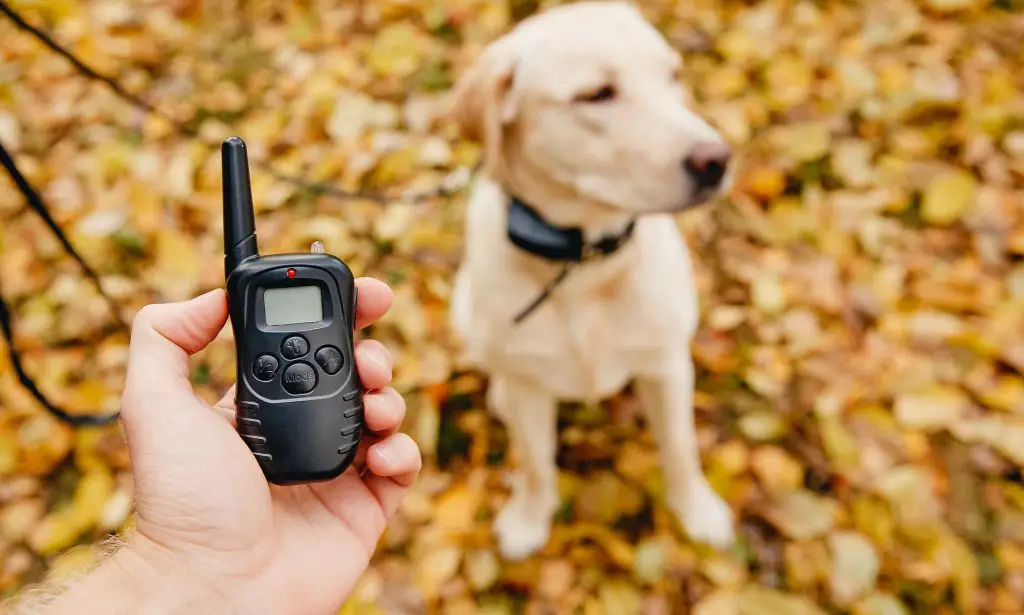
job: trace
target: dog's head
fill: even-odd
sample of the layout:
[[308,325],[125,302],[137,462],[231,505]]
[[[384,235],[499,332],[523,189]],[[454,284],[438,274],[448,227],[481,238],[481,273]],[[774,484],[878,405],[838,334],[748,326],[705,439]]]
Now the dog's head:
[[678,211],[708,200],[726,180],[730,151],[720,135],[688,106],[689,94],[680,79],[681,58],[632,5],[616,2],[583,2],[561,6],[527,19],[509,33],[491,44],[461,78],[453,91],[452,112],[465,137],[483,142],[485,165],[492,176],[517,191],[532,189],[525,184],[540,184],[564,197],[631,214]]

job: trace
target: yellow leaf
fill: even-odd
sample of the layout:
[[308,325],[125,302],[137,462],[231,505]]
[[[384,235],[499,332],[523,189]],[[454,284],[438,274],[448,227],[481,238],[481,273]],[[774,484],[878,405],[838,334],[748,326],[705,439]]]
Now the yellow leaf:
[[101,515],[108,499],[113,492],[114,484],[114,479],[109,470],[104,468],[87,471],[77,483],[72,506],[78,522],[83,529],[95,526]]
[[753,453],[750,461],[752,470],[765,490],[769,492],[777,493],[795,490],[803,485],[804,469],[800,463],[779,447],[771,446],[757,448]]
[[97,523],[98,528],[104,531],[114,531],[123,527],[125,523],[128,519],[132,509],[134,500],[132,492],[126,489],[122,489],[113,493],[106,501]]
[[500,573],[500,563],[496,555],[490,550],[479,549],[466,553],[465,573],[470,587],[477,592],[484,592],[490,589],[497,580]]
[[633,577],[642,584],[653,584],[662,579],[665,573],[668,562],[671,545],[663,539],[654,538],[643,540],[637,545],[634,558]]
[[637,589],[631,585],[621,580],[615,580],[601,584],[599,591],[600,600],[605,613],[620,615],[640,615],[641,610],[641,598]]
[[369,67],[380,75],[403,78],[412,75],[422,64],[424,55],[427,51],[430,41],[419,28],[408,22],[403,21],[387,25],[376,34],[373,45],[368,57]]
[[740,587],[747,580],[748,572],[744,563],[732,557],[719,553],[715,553],[700,561],[700,569],[702,574],[718,587],[729,588]]
[[704,597],[694,608],[693,615],[740,615],[738,600],[736,594],[733,590],[722,589],[713,592]]
[[730,98],[742,92],[749,84],[749,79],[745,70],[742,66],[733,64],[723,64],[719,70],[714,71],[709,74],[706,81],[700,84],[706,95],[714,99],[721,99]]
[[836,604],[848,604],[870,590],[874,588],[880,568],[880,559],[873,544],[860,533],[844,531],[835,533],[829,536],[829,544],[833,559],[833,565],[829,579],[832,596]]
[[817,496],[806,490],[798,490],[780,496],[766,512],[766,518],[785,535],[798,540],[810,539],[827,533],[834,525],[838,506],[837,501]]
[[961,170],[957,170],[939,176],[929,184],[924,194],[921,209],[921,217],[925,222],[939,226],[947,226],[960,219],[970,206],[975,193],[976,181],[971,173]]
[[27,543],[29,547],[39,555],[49,555],[63,550],[73,545],[83,531],[81,525],[76,518],[74,509],[67,508],[50,514],[35,526],[28,537]]
[[23,422],[19,429],[19,441],[21,449],[21,472],[32,475],[44,474],[53,469],[55,465],[64,459],[70,450],[73,439],[73,433],[68,427],[47,415],[36,415]]
[[52,564],[47,576],[49,582],[58,583],[76,578],[94,569],[98,561],[95,553],[90,547],[83,545],[71,549],[57,557]]
[[924,0],[924,4],[930,9],[939,13],[949,13],[958,12],[977,7],[983,6],[983,2],[979,0]]
[[773,131],[773,144],[783,154],[799,162],[810,162],[821,158],[828,152],[831,140],[830,131],[828,125],[823,123],[806,123],[779,127]]
[[757,277],[752,284],[752,300],[755,307],[765,314],[776,314],[782,312],[787,306],[787,292],[782,280],[774,275],[765,274]]
[[785,421],[777,414],[765,412],[756,412],[742,417],[739,422],[740,431],[749,438],[755,441],[768,441],[780,437],[786,431]]
[[970,409],[970,400],[961,390],[950,387],[938,386],[924,391],[901,395],[896,400],[894,408],[895,417],[903,425],[910,428],[932,431],[947,427],[958,421]]
[[347,600],[337,615],[385,615],[385,611],[381,609],[378,605],[354,598]]
[[994,386],[978,393],[979,398],[987,407],[1009,412],[1024,413],[1024,379],[1009,375],[1003,375],[998,377]]
[[785,566],[787,587],[795,591],[809,591],[827,581],[831,568],[831,557],[823,541],[818,540],[786,542],[783,551],[783,555]]
[[853,608],[852,615],[910,615],[905,606],[894,595],[883,593],[875,593],[858,602]]
[[21,542],[37,524],[46,512],[45,506],[42,500],[33,498],[18,501],[8,505],[0,514],[0,531],[9,542]]
[[948,572],[953,581],[956,595],[956,602],[961,612],[969,615],[977,612],[975,601],[976,595],[979,585],[979,575],[978,564],[973,551],[961,538],[951,533],[944,533],[932,557]]
[[582,539],[589,539],[600,545],[605,552],[614,563],[620,567],[627,570],[633,568],[634,558],[633,547],[626,541],[609,528],[598,524],[581,522],[568,527],[562,526],[557,526],[553,529],[551,542],[549,546],[551,552],[560,552],[565,549],[567,545]]
[[19,452],[19,445],[17,437],[11,432],[5,430],[0,432],[0,476],[5,476],[14,472],[18,468]]
[[741,590],[738,595],[737,603],[739,607],[739,615],[826,615],[826,613],[806,597],[788,594],[774,589],[753,585],[749,585]]
[[435,517],[440,528],[448,532],[457,532],[469,530],[472,525],[483,500],[484,494],[481,488],[462,483],[451,488],[439,497],[435,505]]
[[814,80],[813,68],[801,57],[787,54],[775,58],[768,64],[765,77],[767,84],[767,93],[776,108],[785,108],[799,105],[806,101],[810,94]]
[[435,549],[427,553],[416,565],[414,573],[415,580],[417,585],[427,598],[431,599],[436,596],[441,586],[455,575],[458,570],[462,557],[462,551],[458,547],[452,546]]

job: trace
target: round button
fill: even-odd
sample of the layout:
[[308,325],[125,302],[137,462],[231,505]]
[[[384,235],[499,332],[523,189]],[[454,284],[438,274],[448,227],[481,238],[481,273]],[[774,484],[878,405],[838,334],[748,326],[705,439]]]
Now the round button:
[[267,354],[262,354],[254,362],[252,368],[252,373],[257,379],[265,382],[272,380],[277,371],[279,366],[279,362],[273,355]]
[[283,386],[289,393],[296,394],[301,394],[310,392],[316,386],[317,380],[316,370],[309,364],[300,362],[290,365],[284,372],[282,376],[282,382]]
[[339,350],[332,346],[324,346],[317,350],[315,354],[316,361],[323,370],[328,374],[332,375],[337,373],[341,368],[343,364],[343,356]]
[[285,339],[282,345],[282,354],[288,359],[294,359],[305,355],[309,350],[308,342],[302,336],[296,335]]

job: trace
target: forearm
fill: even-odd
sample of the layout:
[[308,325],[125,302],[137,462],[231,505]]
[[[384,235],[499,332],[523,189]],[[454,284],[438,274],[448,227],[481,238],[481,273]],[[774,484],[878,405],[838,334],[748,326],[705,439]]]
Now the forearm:
[[154,558],[147,549],[140,549],[132,545],[125,545],[108,557],[90,573],[65,587],[44,587],[30,591],[14,610],[12,615],[74,615],[97,612],[112,615],[172,615],[200,613],[215,615],[229,615],[233,613],[222,598],[191,575],[188,571],[160,558]]

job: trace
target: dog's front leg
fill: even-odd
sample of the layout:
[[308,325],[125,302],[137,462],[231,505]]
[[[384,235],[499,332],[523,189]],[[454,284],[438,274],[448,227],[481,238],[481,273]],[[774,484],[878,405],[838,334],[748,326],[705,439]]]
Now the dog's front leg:
[[511,444],[518,456],[518,468],[512,473],[512,494],[495,521],[495,528],[501,553],[506,559],[517,560],[530,555],[545,545],[550,537],[552,520],[559,503],[556,462],[557,432],[557,401],[554,396],[534,386],[509,378],[492,378],[489,400],[492,410],[505,424]]
[[706,480],[701,468],[699,447],[696,437],[693,407],[694,370],[691,357],[687,356],[674,358],[663,373],[657,376],[641,376],[637,378],[637,390],[649,420],[649,426],[659,446],[665,481],[666,503],[685,529],[691,539],[718,547],[729,546],[734,540],[733,522],[730,508],[712,489]]

